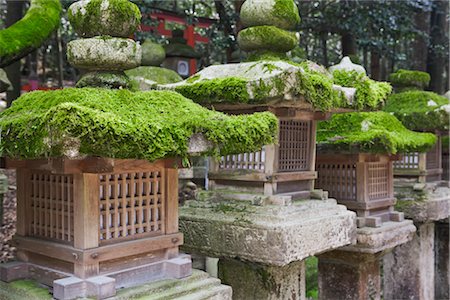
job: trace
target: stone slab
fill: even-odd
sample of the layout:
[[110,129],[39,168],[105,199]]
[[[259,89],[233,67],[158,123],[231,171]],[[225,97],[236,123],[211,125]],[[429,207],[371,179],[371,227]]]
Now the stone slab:
[[277,266],[283,266],[316,254],[348,245],[356,241],[356,215],[341,205],[337,205],[335,199],[321,200],[308,200],[294,201],[288,206],[281,206],[273,205],[259,206],[253,205],[247,201],[219,201],[213,198],[197,201],[186,201],[186,205],[180,208],[180,229],[184,234],[184,251],[212,257],[227,258],[238,258],[242,260]]

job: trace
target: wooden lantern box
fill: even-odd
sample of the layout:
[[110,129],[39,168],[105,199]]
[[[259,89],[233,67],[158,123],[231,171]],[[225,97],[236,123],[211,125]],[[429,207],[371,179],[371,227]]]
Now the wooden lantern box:
[[330,197],[335,198],[339,203],[344,205],[349,209],[357,212],[358,227],[377,227],[381,226],[383,222],[392,221],[404,221],[403,213],[395,212],[393,207],[395,203],[393,184],[393,161],[395,157],[386,155],[358,153],[356,154],[347,154],[324,152],[319,151],[317,155],[317,160],[316,165],[318,176],[315,186],[329,192]]
[[247,108],[243,105],[239,105],[240,109],[231,105],[216,105],[214,109],[233,114],[241,114],[259,111],[271,111],[278,117],[279,125],[277,136],[278,144],[264,146],[260,151],[224,156],[218,160],[214,160],[210,163],[209,178],[209,185],[211,190],[237,190],[250,193],[258,193],[267,196],[289,196],[293,199],[308,198],[314,186],[314,181],[317,176],[315,169],[316,128],[317,120],[327,119],[330,114],[307,111],[298,107],[259,107]]
[[404,154],[400,160],[394,163],[394,176],[397,178],[417,178],[418,182],[424,183],[428,182],[441,181],[443,172],[442,165],[442,148],[441,143],[442,139],[441,135],[437,134],[438,140],[430,151],[424,153],[414,152]]
[[17,231],[14,237],[19,262],[10,263],[1,267],[1,279],[8,282],[22,278],[31,278],[53,288],[54,297],[58,299],[71,299],[75,297],[92,296],[103,298],[114,295],[117,288],[127,287],[158,279],[171,277],[179,278],[191,275],[191,261],[189,256],[178,254],[178,248],[183,242],[182,234],[178,232],[178,212],[177,171],[174,160],[161,160],[151,163],[144,160],[130,160],[91,158],[76,160],[56,158],[45,160],[6,160],[6,167],[17,169]]

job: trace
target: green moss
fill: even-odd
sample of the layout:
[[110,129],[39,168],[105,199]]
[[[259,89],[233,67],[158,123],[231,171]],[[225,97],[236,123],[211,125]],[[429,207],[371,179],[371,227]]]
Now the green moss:
[[166,157],[186,157],[189,138],[196,133],[201,133],[218,148],[205,153],[211,155],[249,152],[255,151],[264,145],[273,143],[277,125],[277,118],[272,113],[263,113],[241,116],[231,116],[208,110],[173,92],[161,91],[139,92],[133,93],[127,90],[113,90],[88,88],[78,89],[70,88],[48,92],[34,92],[25,94],[15,101],[11,107],[0,114],[1,144],[3,156],[28,159],[59,156],[63,155],[66,143],[75,140],[79,145],[80,154],[108,157],[146,159],[151,161]]
[[273,7],[273,15],[282,20],[286,20],[289,24],[292,24],[299,25],[301,20],[299,14],[297,6],[293,0],[275,0],[275,3]]
[[400,121],[390,114],[385,112],[365,112],[363,113],[346,113],[333,115],[329,121],[325,121],[319,122],[317,136],[317,140],[321,147],[330,148],[335,148],[345,151],[353,151],[375,153],[382,153],[393,154],[419,151],[420,152],[426,151],[434,145],[436,141],[436,136],[429,133],[419,133],[411,131],[405,128]]
[[199,80],[200,79],[200,75],[196,74],[198,75],[194,75],[190,77],[187,79],[186,78],[186,82],[191,83],[192,83]]
[[[108,34],[115,37],[127,37],[134,33],[140,24],[141,14],[137,5],[127,0],[108,0],[107,13],[105,13],[105,9],[103,9],[105,0],[91,0],[84,3],[76,2],[68,9],[68,18],[76,33],[82,37],[91,37]],[[104,20],[106,16],[108,20]]]
[[278,52],[263,50],[253,51],[247,58],[246,61],[288,61],[288,58],[285,52]]
[[425,72],[419,71],[400,69],[394,73],[390,74],[389,81],[394,85],[400,87],[410,87],[420,89],[427,87],[431,79],[429,74]]
[[420,91],[409,91],[395,94],[390,96],[383,110],[394,114],[405,126],[411,130],[425,131],[444,130],[449,129],[449,113],[444,109],[443,105],[449,105],[449,100],[446,98],[432,92]]
[[176,87],[176,91],[188,98],[200,103],[215,103],[222,102],[233,103],[237,102],[242,103],[248,103],[250,99],[247,89],[247,82],[245,79],[234,77],[228,77],[226,78],[220,78],[208,80],[201,80],[189,85],[184,85]]
[[40,300],[49,300],[53,299],[48,289],[40,286],[35,281],[27,280],[18,280],[10,283],[0,282],[0,299],[5,300],[27,299]]
[[392,91],[392,88],[389,83],[374,81],[364,74],[353,71],[350,72],[341,70],[337,70],[333,72],[334,83],[346,87],[351,87],[356,88],[355,100],[352,106],[357,109],[369,108],[374,109],[379,108],[386,100],[389,95]]
[[294,48],[298,44],[298,40],[295,33],[291,32],[278,28],[274,26],[254,26],[241,30],[238,35],[238,42],[241,49],[245,51],[250,51],[265,50],[277,52],[286,52]]
[[125,73],[121,72],[91,72],[86,74],[77,82],[76,86],[77,88],[90,87],[97,87],[117,89],[122,88],[128,89],[132,87],[132,84],[130,79]]
[[60,21],[61,5],[59,0],[32,0],[31,5],[26,14],[22,19],[6,29],[0,31],[0,67],[5,66],[16,58],[19,58],[41,45],[59,25]]
[[141,77],[145,79],[153,81],[159,84],[167,84],[182,81],[182,78],[176,72],[172,70],[159,67],[143,66],[132,69],[124,71],[130,77]]

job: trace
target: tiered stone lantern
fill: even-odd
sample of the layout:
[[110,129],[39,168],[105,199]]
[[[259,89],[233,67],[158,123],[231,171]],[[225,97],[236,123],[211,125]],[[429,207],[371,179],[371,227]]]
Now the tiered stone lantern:
[[[402,160],[394,165],[394,179],[395,195],[398,199],[396,209],[405,213],[405,217],[412,219],[418,229],[417,233],[412,241],[398,247],[384,257],[384,271],[385,289],[384,294],[386,298],[414,298],[433,299],[443,295],[435,292],[435,274],[441,278],[449,278],[448,264],[435,264],[435,260],[440,261],[447,261],[446,256],[449,250],[448,229],[450,190],[447,183],[442,181],[442,155],[441,140],[444,135],[448,135],[450,105],[448,99],[431,92],[421,91],[417,85],[412,89],[392,95],[388,100],[384,110],[396,116],[409,130],[437,133],[438,141],[431,150],[423,155],[415,151],[405,154]],[[412,86],[405,81],[417,81],[417,76],[408,76],[403,75],[403,85]],[[446,284],[442,290],[448,289],[448,279],[446,283],[439,280],[440,285]],[[415,71],[408,71],[410,75]]]
[[[304,258],[353,243],[356,232],[355,215],[327,197],[327,193],[313,189],[313,182],[316,178],[315,159],[315,141],[317,120],[323,120],[329,117],[333,109],[344,107],[352,109],[354,105],[348,100],[354,98],[355,89],[334,85],[331,75],[322,67],[310,62],[299,64],[289,62],[285,53],[297,44],[297,36],[290,31],[299,23],[298,10],[293,1],[283,1],[283,5],[277,5],[278,1],[249,1],[244,2],[241,12],[241,20],[246,28],[239,33],[238,41],[241,48],[249,52],[250,62],[207,67],[183,82],[158,87],[175,90],[201,104],[229,114],[243,116],[254,111],[270,111],[278,117],[278,142],[266,145],[256,151],[211,158],[209,174],[209,191],[200,193],[196,200],[187,201],[180,209],[180,227],[185,235],[184,249],[192,253],[219,258],[219,277],[233,287],[233,294],[236,299],[302,299],[304,295]],[[363,99],[359,104],[366,108],[366,103]],[[375,100],[381,102],[384,97],[380,97]]]
[[[319,255],[319,294],[322,299],[339,299],[347,297],[353,299],[379,299],[381,294],[381,283],[379,259],[388,251],[411,240],[415,231],[415,227],[410,220],[404,220],[403,214],[394,210],[392,161],[396,159],[395,154],[413,150],[422,151],[432,146],[436,139],[434,135],[427,133],[416,133],[408,130],[393,116],[384,112],[367,112],[363,113],[347,113],[332,116],[331,120],[318,123],[318,148],[317,159],[318,179],[315,186],[328,190],[331,197],[336,198],[339,203],[356,212],[358,217],[357,244]],[[335,278],[340,278],[339,283],[335,283]]]
[[[273,141],[277,124],[276,118],[268,112],[242,117],[233,117],[207,110],[176,93],[167,91],[133,92],[123,89],[85,88],[73,88],[47,92],[26,93],[0,116],[1,144],[8,168],[17,169],[17,230],[14,240],[17,250],[17,262],[0,265],[0,279],[7,282],[25,278],[32,279],[53,289],[53,297],[57,299],[72,299],[83,297],[107,298],[116,295],[116,289],[132,287],[153,281],[187,277],[192,273],[190,256],[179,253],[178,247],[183,243],[183,236],[178,230],[178,167],[180,158],[187,158],[188,154],[215,153],[226,155],[242,151],[250,151]],[[91,69],[111,70],[113,60],[120,65],[139,61],[126,62],[124,58],[138,56],[139,48],[133,41],[122,38],[95,37],[72,42],[69,46],[73,64],[87,66]],[[122,19],[129,14],[136,17],[135,5],[126,0],[110,1],[79,1],[70,7],[72,23],[81,36],[110,32],[114,36],[123,34],[114,31],[101,21],[114,16]],[[156,287],[148,286],[120,291],[131,298],[150,293],[154,296],[175,299],[183,296],[231,298],[231,288],[221,285],[219,281],[195,273],[193,278],[185,281],[162,283]],[[109,65],[96,68],[93,53],[103,53],[100,62]],[[11,299],[18,299],[13,289]],[[112,49],[117,49],[118,53],[107,53]],[[106,31],[89,32],[101,28]],[[94,23],[100,28],[92,28]]]

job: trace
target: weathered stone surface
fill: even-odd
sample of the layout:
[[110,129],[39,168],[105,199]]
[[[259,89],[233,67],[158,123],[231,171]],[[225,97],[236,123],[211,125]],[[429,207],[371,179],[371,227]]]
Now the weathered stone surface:
[[163,46],[160,45],[149,40],[147,40],[141,45],[142,49],[142,56],[141,65],[144,66],[160,66],[161,64],[164,60],[166,56],[165,50]]
[[242,5],[240,13],[240,19],[245,27],[267,25],[276,26],[285,29],[293,29],[300,23],[300,19],[297,7],[293,0],[247,0]]
[[[268,265],[283,266],[321,252],[327,251],[353,243],[356,237],[356,218],[354,213],[349,211],[343,206],[337,205],[335,199],[294,201],[291,206],[255,206],[244,200],[234,201],[223,201],[213,198],[207,200],[187,201],[185,206],[180,208],[180,229],[184,234],[184,247],[187,251],[213,257],[226,258],[236,258]],[[199,199],[207,197],[204,193]]]
[[87,87],[96,87],[112,89],[118,89],[123,88],[128,89],[132,86],[130,78],[126,74],[122,72],[90,72],[84,75],[83,75],[81,79],[77,82],[76,87],[80,88]]
[[449,252],[450,248],[449,233],[449,219],[446,219],[445,222],[436,222],[435,225],[435,299],[450,299],[450,261]]
[[109,35],[115,37],[128,37],[136,31],[140,23],[141,15],[138,7],[133,3],[127,0],[83,0],[73,3],[68,10],[68,18],[76,33],[81,37],[91,37],[103,35]]
[[450,90],[448,91],[444,94],[444,97],[448,98],[450,101]]
[[379,255],[335,250],[319,255],[318,266],[319,271],[318,284],[320,299],[325,300],[358,300],[375,299],[379,300],[381,295],[381,287],[380,270]]
[[435,299],[434,286],[434,268],[435,264],[434,255],[434,222],[419,225],[415,236],[413,240],[397,247],[391,252],[385,255],[383,260],[384,264],[383,268],[384,276],[384,299],[390,300],[401,299]]
[[305,291],[305,265],[304,261],[293,262],[286,266],[281,267],[267,266],[230,259],[219,259],[219,277],[224,284],[232,285],[233,293],[233,299],[258,300],[275,300],[284,299],[295,300],[304,299]]
[[360,65],[356,64],[353,63],[348,56],[345,56],[341,61],[340,63],[334,66],[331,66],[329,69],[331,73],[332,73],[337,70],[354,71],[355,71],[358,73],[362,73],[366,74],[366,71],[364,67]]
[[68,43],[67,50],[67,57],[70,64],[77,68],[95,71],[95,70],[116,71],[120,71],[134,68],[140,65],[141,59],[141,46],[131,39],[103,37],[96,37],[94,38],[74,40]]
[[240,49],[247,51],[266,50],[278,52],[286,52],[292,50],[298,44],[298,40],[295,34],[291,32],[278,28],[274,26],[256,26],[241,30],[238,35],[237,39]]
[[136,89],[143,90],[151,90],[156,88],[158,84],[164,84],[175,83],[183,80],[175,71],[164,68],[159,67],[145,66],[141,66],[136,68],[128,70],[125,73],[131,78],[133,85]]
[[404,212],[406,218],[411,219],[415,222],[423,223],[424,222],[441,220],[449,217],[450,213],[450,189],[446,187],[441,187],[427,183],[426,188],[414,190],[412,185],[407,183],[404,184],[400,181],[396,181],[395,188],[395,195],[398,199],[395,207],[397,211]]
[[416,232],[416,228],[411,220],[405,220],[401,222],[384,222],[382,226],[377,228],[369,227],[357,228],[357,242],[356,244],[344,247],[343,250],[355,252],[368,253],[374,254],[388,250],[412,240],[415,232]]

